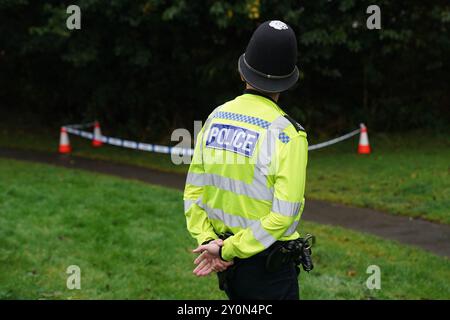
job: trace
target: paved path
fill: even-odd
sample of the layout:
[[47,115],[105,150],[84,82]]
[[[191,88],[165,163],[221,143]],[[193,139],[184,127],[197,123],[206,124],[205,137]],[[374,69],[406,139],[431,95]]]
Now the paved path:
[[[316,200],[307,200],[303,218],[309,221],[338,226],[372,234],[422,248],[443,256],[450,257],[450,226],[401,216],[396,216],[369,209],[357,208]],[[50,164],[70,168],[75,168],[117,176],[128,179],[132,179],[182,190],[184,186],[185,176],[181,174],[167,173],[136,166],[117,164],[99,160],[94,160],[72,156],[64,156],[54,153],[46,153],[13,149],[0,148],[0,157]]]

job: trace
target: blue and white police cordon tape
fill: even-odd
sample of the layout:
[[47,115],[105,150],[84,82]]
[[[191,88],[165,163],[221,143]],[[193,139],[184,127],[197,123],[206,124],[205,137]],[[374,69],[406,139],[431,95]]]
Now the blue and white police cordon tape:
[[[152,144],[140,142],[113,137],[105,136],[102,135],[98,138],[104,143],[120,147],[150,152],[153,152],[165,154],[170,154],[187,155],[192,156],[194,151],[192,148],[187,148],[173,147],[155,144]],[[65,125],[64,127],[68,133],[90,140],[94,139],[94,134],[91,132],[81,130],[81,129],[91,127],[93,126],[95,122],[90,123]],[[309,151],[320,149],[337,143],[350,138],[360,133],[362,129],[358,128],[342,136],[317,144],[308,146]]]
[[361,129],[356,129],[342,136],[317,144],[308,146],[308,150],[310,151],[323,148],[337,143],[350,138],[360,133]]
[[[187,148],[173,147],[155,144],[151,144],[118,138],[106,136],[102,135],[99,139],[104,143],[120,147],[150,152],[153,152],[167,154],[193,155],[193,149]],[[94,138],[94,134],[90,132],[84,131],[73,127],[70,125],[65,127],[68,133],[82,137],[91,140]],[[84,125],[76,125],[79,127],[84,127]]]

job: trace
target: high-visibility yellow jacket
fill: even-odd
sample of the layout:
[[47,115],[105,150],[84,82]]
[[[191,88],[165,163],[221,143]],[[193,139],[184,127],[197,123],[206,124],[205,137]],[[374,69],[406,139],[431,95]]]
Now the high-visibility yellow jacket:
[[252,92],[243,94],[215,109],[208,118],[197,138],[184,192],[185,212],[188,230],[199,244],[212,239],[217,239],[219,234],[230,232],[234,235],[226,239],[222,248],[222,259],[231,261],[234,257],[247,258],[264,250],[278,240],[292,240],[300,237],[296,230],[304,205],[304,196],[308,145],[304,129],[285,114],[273,100]]

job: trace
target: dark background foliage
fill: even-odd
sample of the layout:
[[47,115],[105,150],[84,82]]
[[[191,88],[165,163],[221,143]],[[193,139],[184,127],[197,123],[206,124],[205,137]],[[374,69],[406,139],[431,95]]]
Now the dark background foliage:
[[[264,0],[235,1],[93,0],[65,1],[0,0],[0,115],[4,121],[48,127],[69,123],[98,119],[117,135],[150,140],[166,140],[172,129],[179,127],[191,128],[193,120],[204,119],[214,107],[240,94],[243,86],[237,72],[237,59],[244,50],[253,30],[264,20],[282,19],[294,28],[298,37],[301,80],[297,86],[283,96],[280,102],[283,108],[314,134],[334,135],[352,129],[363,120],[374,131],[403,131],[419,128],[447,128],[449,121],[449,73],[450,41],[449,36],[450,6],[448,1],[341,0],[286,1]],[[366,25],[366,8],[373,3],[381,6],[382,30],[367,30]],[[82,11],[81,30],[69,31],[66,26],[68,4],[78,4]]]

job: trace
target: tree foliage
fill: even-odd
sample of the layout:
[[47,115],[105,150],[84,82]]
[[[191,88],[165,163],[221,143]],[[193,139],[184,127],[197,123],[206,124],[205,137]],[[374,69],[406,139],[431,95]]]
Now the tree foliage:
[[[382,0],[376,2],[381,7],[382,30],[366,29],[366,8],[373,3],[366,0],[317,0],[313,1],[283,0],[212,1],[162,0],[94,0],[64,1],[0,0],[0,91],[1,105],[11,113],[50,125],[98,118],[120,134],[149,139],[165,139],[174,127],[191,127],[194,119],[204,119],[213,108],[239,94],[243,87],[237,71],[237,59],[244,50],[253,30],[264,20],[281,19],[294,28],[298,37],[301,80],[297,86],[282,97],[281,105],[309,130],[331,134],[352,128],[362,120],[378,130],[404,130],[421,126],[448,125],[449,89],[448,74],[450,6],[447,1],[404,1]],[[66,29],[66,7],[71,4],[79,5],[82,12],[82,30]]]

